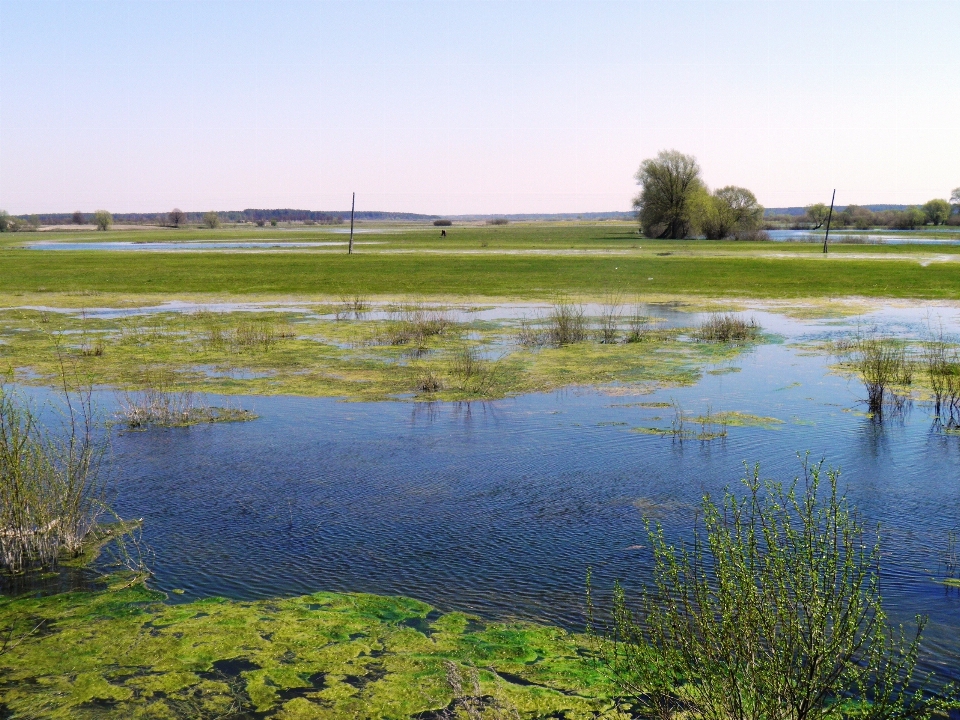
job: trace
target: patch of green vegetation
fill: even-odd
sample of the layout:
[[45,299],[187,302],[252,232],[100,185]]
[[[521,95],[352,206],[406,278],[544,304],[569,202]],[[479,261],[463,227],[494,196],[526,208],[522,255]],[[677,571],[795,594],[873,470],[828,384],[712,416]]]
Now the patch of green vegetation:
[[448,707],[455,694],[447,680],[447,662],[462,668],[476,667],[483,695],[500,697],[523,717],[561,716],[569,718],[619,717],[611,685],[590,660],[592,645],[588,639],[555,628],[522,623],[486,623],[463,613],[442,614],[423,603],[406,598],[327,593],[255,602],[235,602],[215,598],[174,605],[163,603],[161,594],[136,586],[122,590],[0,600],[0,626],[11,639],[0,651],[0,694],[5,710],[17,717],[68,718],[202,718],[248,716],[280,718],[403,718]]
[[712,422],[721,424],[732,427],[756,427],[764,429],[778,429],[778,426],[782,425],[783,421],[773,417],[760,416],[734,411],[728,411],[715,413],[708,416],[698,416],[689,418],[689,422],[696,423]]
[[681,329],[649,331],[643,342],[604,344],[589,340],[553,348],[526,348],[516,343],[516,327],[509,322],[453,323],[436,314],[388,320],[329,319],[307,312],[166,313],[105,318],[30,310],[10,310],[0,313],[0,365],[12,368],[23,383],[52,384],[59,375],[61,359],[90,383],[117,388],[135,411],[155,409],[165,417],[184,417],[184,423],[250,419],[246,412],[208,409],[202,413],[179,412],[185,409],[203,410],[188,393],[330,396],[359,400],[377,400],[403,398],[449,400],[492,398],[575,385],[645,384],[682,385],[696,383],[704,365],[732,359],[743,350],[729,345],[690,342]]
[[[0,240],[0,293],[68,292],[146,294],[223,293],[233,295],[263,294],[334,295],[341,293],[389,294],[422,293],[426,287],[432,295],[545,298],[559,292],[602,294],[608,292],[763,298],[907,297],[916,298],[960,298],[960,273],[956,273],[956,249],[918,245],[836,246],[825,256],[811,243],[757,243],[693,240],[666,241],[641,238],[632,223],[518,223],[500,227],[455,227],[443,241],[431,229],[417,228],[366,237],[350,257],[339,247],[285,249],[271,252],[196,252],[40,251],[21,248],[38,237],[13,234]],[[44,241],[132,240],[145,243],[172,240],[343,240],[323,230],[301,231],[235,228],[222,230],[144,231],[100,233],[43,233]]]
[[707,373],[711,375],[721,375],[738,373],[742,371],[742,368],[738,367],[727,367],[723,368],[720,368],[708,370]]

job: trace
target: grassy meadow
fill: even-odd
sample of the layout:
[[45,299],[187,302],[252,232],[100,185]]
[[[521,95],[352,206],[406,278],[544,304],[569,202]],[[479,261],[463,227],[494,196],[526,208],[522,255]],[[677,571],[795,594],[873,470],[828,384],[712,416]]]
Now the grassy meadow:
[[365,226],[356,237],[355,255],[347,256],[344,246],[194,252],[42,251],[23,249],[27,243],[42,241],[74,242],[113,241],[139,242],[190,241],[346,242],[342,229],[241,228],[9,234],[0,237],[0,298],[49,293],[100,293],[116,295],[173,295],[194,294],[335,296],[340,293],[507,298],[545,298],[558,292],[594,295],[617,291],[629,294],[759,298],[833,298],[847,296],[938,299],[960,298],[960,246],[835,244],[825,256],[817,243],[797,242],[673,241],[642,238],[632,223],[606,222],[598,223],[519,223],[503,226],[450,227],[445,240],[433,226]]

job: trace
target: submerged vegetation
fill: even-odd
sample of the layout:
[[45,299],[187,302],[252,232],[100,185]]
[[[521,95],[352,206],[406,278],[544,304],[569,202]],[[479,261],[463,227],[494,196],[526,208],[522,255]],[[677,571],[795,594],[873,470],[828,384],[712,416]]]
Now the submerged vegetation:
[[597,626],[600,654],[617,686],[655,717],[712,720],[809,720],[831,718],[924,718],[945,709],[954,691],[936,697],[915,672],[924,618],[918,617],[914,633],[889,625],[880,597],[880,538],[871,541],[857,513],[838,491],[838,473],[804,464],[804,476],[787,485],[759,479],[759,467],[744,482],[747,492],[743,498],[728,492],[720,506],[705,496],[702,508],[703,525],[695,528],[692,542],[672,545],[659,524],[647,524],[653,555],[653,579],[639,599],[631,598],[619,583],[614,589],[609,626]]

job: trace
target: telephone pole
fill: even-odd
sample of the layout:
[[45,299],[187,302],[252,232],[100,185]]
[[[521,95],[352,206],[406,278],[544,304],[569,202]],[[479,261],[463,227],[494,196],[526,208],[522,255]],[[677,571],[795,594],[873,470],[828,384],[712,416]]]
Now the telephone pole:
[[833,210],[836,190],[834,189],[829,213],[828,218],[825,234],[825,238],[823,248],[823,252],[825,255],[828,251],[827,245]]
[[348,254],[352,254],[353,243],[354,227],[355,194],[353,191],[352,198],[351,212],[350,229],[350,234],[348,248]]

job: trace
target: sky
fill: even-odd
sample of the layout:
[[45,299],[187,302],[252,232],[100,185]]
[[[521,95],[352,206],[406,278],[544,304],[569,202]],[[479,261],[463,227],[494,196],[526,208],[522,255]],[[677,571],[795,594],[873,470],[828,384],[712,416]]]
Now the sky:
[[960,187],[960,0],[814,0],[440,1],[328,2],[0,0],[0,207],[14,214],[104,209],[116,212],[202,211],[253,208],[348,209],[354,191],[358,209],[440,214],[629,211],[640,161],[668,148],[696,156],[709,186],[739,185],[751,189],[767,208],[827,202],[836,187],[838,204],[921,203]]

